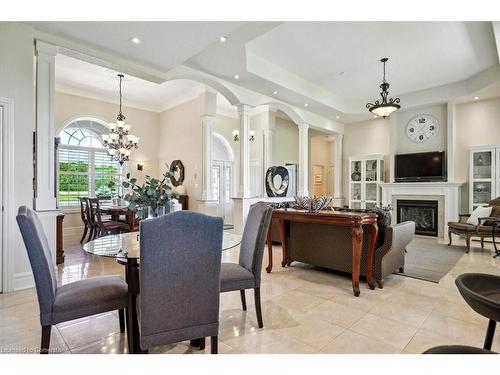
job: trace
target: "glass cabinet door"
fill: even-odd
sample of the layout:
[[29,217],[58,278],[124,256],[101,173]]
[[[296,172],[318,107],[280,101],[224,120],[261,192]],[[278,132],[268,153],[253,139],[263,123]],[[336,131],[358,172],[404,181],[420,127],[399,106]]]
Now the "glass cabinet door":
[[365,163],[365,181],[368,182],[374,182],[378,181],[377,160],[366,160]]
[[473,204],[474,208],[478,206],[487,204],[490,200],[494,198],[492,195],[492,181],[488,182],[475,181],[473,184]]
[[478,151],[473,153],[472,161],[473,175],[473,179],[491,179],[493,173],[492,169],[493,151]]
[[357,160],[359,161],[352,161],[351,164],[351,175],[350,177],[351,181],[356,181],[354,182],[361,181],[361,161]]

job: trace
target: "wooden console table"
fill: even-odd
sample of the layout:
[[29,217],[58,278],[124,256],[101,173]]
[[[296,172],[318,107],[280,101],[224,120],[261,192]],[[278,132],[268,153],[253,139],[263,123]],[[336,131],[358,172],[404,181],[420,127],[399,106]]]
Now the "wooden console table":
[[[289,264],[288,253],[289,222],[296,222],[314,224],[324,224],[346,226],[351,227],[352,239],[352,284],[354,295],[359,297],[360,293],[359,283],[361,267],[361,259],[363,236],[363,227],[368,230],[369,240],[367,263],[367,282],[371,290],[375,289],[375,285],[373,273],[374,255],[376,248],[376,241],[378,229],[377,222],[377,215],[373,213],[341,212],[327,210],[314,213],[300,210],[290,209],[274,209],[272,218],[279,220],[280,234],[282,245],[283,257],[281,265],[284,267]],[[269,264],[265,271],[271,272],[273,264],[271,230],[269,230],[267,238],[269,258]]]

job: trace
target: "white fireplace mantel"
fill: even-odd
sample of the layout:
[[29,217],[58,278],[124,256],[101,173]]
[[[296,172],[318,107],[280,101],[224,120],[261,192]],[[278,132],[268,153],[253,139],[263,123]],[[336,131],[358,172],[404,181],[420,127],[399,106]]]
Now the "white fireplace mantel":
[[460,203],[460,188],[463,183],[435,182],[417,182],[413,183],[381,183],[380,185],[382,189],[382,204],[385,205],[393,204],[393,197],[416,196],[421,197],[425,200],[425,196],[442,196],[444,200],[444,206],[442,210],[444,225],[443,235],[445,239],[447,235],[447,223],[450,221],[457,221],[458,219]]

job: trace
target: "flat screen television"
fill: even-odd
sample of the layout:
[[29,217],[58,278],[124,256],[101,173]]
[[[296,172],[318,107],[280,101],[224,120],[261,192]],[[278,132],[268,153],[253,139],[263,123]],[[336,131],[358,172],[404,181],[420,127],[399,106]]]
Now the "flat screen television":
[[446,169],[445,152],[436,151],[434,152],[414,153],[408,154],[395,154],[395,182],[421,182],[446,181]]

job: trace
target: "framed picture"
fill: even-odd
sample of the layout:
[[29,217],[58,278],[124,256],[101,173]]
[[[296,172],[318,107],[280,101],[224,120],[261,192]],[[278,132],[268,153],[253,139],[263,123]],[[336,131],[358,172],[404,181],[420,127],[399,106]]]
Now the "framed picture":
[[314,178],[314,182],[318,184],[321,184],[323,182],[323,178],[322,174],[315,174]]

